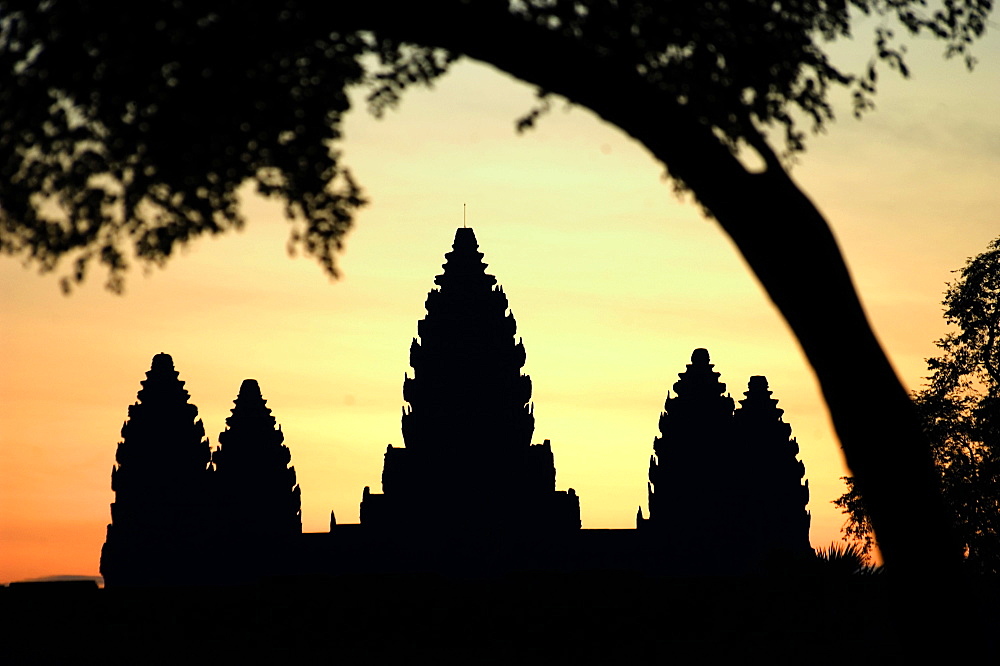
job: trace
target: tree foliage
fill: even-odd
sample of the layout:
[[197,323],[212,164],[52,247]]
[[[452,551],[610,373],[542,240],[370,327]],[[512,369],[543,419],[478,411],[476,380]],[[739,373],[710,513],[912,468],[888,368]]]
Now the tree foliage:
[[832,543],[828,547],[815,550],[816,560],[817,565],[816,570],[827,575],[836,576],[869,576],[881,574],[884,569],[880,566],[871,564],[868,554],[869,549],[860,542]]
[[[977,571],[1000,572],[1000,342],[1000,237],[989,244],[987,251],[970,259],[958,272],[958,279],[949,284],[943,301],[945,321],[956,329],[935,343],[942,353],[928,360],[929,375],[927,386],[914,394],[914,401],[931,446],[935,466],[940,476],[943,492],[955,526],[967,549],[968,563]],[[848,517],[844,527],[845,538],[860,541],[867,552],[874,538],[871,522],[861,494],[848,476],[848,491],[834,502]]]
[[1,3],[0,10],[0,250],[50,271],[65,257],[73,262],[63,288],[83,279],[87,265],[96,260],[109,270],[108,286],[119,291],[130,257],[162,265],[177,246],[201,235],[222,233],[243,226],[236,190],[248,181],[261,193],[281,200],[294,223],[289,245],[316,257],[330,275],[335,273],[334,255],[364,198],[334,148],[348,104],[347,87],[368,82],[376,105],[392,98],[400,79],[419,76],[429,80],[444,70],[432,50],[405,48],[388,41],[336,30],[336,25],[310,26],[292,10],[294,3],[264,3],[252,9],[235,2],[154,2],[125,5],[99,2]]
[[849,516],[842,529],[844,540],[858,552],[861,557],[867,558],[875,544],[875,539],[870,517],[864,507],[863,499],[856,488],[853,477],[841,477],[847,486],[847,491],[839,498],[832,503]]
[[[119,290],[130,258],[161,265],[177,246],[201,235],[221,233],[243,225],[236,190],[246,182],[283,202],[294,225],[289,245],[316,257],[328,273],[335,274],[334,256],[364,197],[335,149],[351,86],[367,86],[373,112],[395,104],[408,84],[432,82],[465,49],[440,19],[446,11],[473,31],[484,24],[503,31],[509,53],[516,56],[519,42],[542,39],[552,52],[567,46],[613,66],[711,130],[731,150],[747,144],[769,157],[763,131],[777,127],[784,151],[802,150],[805,138],[798,116],[819,128],[834,116],[827,96],[833,85],[851,88],[857,113],[871,105],[878,59],[906,73],[902,50],[894,45],[891,29],[878,29],[871,65],[861,73],[843,71],[823,51],[824,42],[849,35],[858,14],[894,15],[909,33],[929,32],[944,40],[949,54],[967,54],[967,45],[982,32],[989,0],[946,1],[936,13],[924,9],[921,2],[854,0],[850,3],[809,0],[746,0],[739,2],[642,2],[542,0],[468,3],[446,0],[403,9],[398,3],[326,3],[283,0],[249,5],[228,0],[163,0],[129,4],[54,0],[46,2],[0,1],[0,250],[49,272],[64,258],[72,262],[63,287],[82,280],[89,262],[99,262],[109,271],[109,286]],[[538,112],[525,115],[524,124],[532,123]]]

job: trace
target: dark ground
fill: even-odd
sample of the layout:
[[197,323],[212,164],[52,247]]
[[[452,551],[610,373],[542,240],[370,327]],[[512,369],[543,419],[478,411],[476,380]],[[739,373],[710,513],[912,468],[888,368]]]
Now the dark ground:
[[284,578],[247,586],[101,589],[82,583],[36,583],[0,588],[5,664],[89,664],[267,663],[394,664],[429,663],[502,664],[903,663],[918,655],[924,662],[935,650],[970,649],[979,655],[996,654],[998,618],[996,581],[978,581],[967,598],[932,604],[946,617],[958,619],[950,628],[927,616],[926,594],[901,593],[888,577],[811,575],[726,578],[672,578],[608,572],[562,574],[517,574],[494,579],[458,580],[428,575],[388,575]]

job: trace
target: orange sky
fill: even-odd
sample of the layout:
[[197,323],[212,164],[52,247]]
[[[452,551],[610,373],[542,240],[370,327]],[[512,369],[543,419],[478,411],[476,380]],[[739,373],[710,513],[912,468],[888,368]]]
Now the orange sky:
[[[249,225],[245,233],[196,243],[161,271],[131,274],[124,298],[106,293],[97,274],[70,297],[61,296],[54,276],[39,277],[9,258],[0,260],[0,342],[5,352],[0,379],[0,582],[57,574],[96,574],[111,499],[110,472],[122,422],[155,353],[170,352],[215,445],[242,378],[256,378],[285,433],[302,488],[304,528],[325,531],[332,508],[341,522],[356,522],[363,485],[378,487],[385,445],[402,443],[399,428],[402,380],[423,302],[461,220],[463,202],[489,266],[507,293],[528,353],[526,369],[534,383],[536,441],[552,439],[560,487],[578,490],[585,527],[629,527],[645,497],[646,467],[663,399],[695,347],[707,347],[734,397],[741,398],[749,375],[765,374],[799,441],[812,493],[813,545],[837,539],[842,517],[829,503],[842,492],[840,453],[812,377],[792,338],[726,238],[689,203],[676,198],[660,167],[636,144],[585,111],[558,104],[531,133],[516,137],[512,125],[533,105],[533,91],[484,66],[463,62],[431,91],[411,90],[400,109],[379,122],[358,109],[346,122],[345,160],[371,196],[339,260],[343,279],[329,283],[314,262],[285,254],[287,230],[279,207],[248,199]],[[1000,203],[1000,41],[993,35],[978,50],[982,64],[972,76],[932,48],[913,48],[914,80],[902,83],[886,73],[876,112],[858,124],[842,104],[839,122],[813,141],[793,173],[835,227],[880,336],[908,386],[919,387],[934,340],[945,332],[938,302],[951,272],[998,234]],[[866,398],[864,368],[858,368],[857,408],[878,412]]]

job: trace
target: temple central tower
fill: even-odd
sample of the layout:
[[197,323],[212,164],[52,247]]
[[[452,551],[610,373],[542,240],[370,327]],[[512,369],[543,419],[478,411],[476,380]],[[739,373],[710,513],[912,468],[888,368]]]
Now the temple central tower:
[[488,274],[472,228],[460,228],[456,233],[453,247],[426,301],[427,316],[418,323],[418,338],[411,343],[410,360],[414,375],[404,379],[402,429],[406,448],[387,447],[382,478],[383,494],[373,494],[366,488],[361,509],[362,524],[377,529],[439,531],[493,531],[514,532],[579,528],[579,503],[574,491],[555,491],[555,470],[550,444],[531,445],[534,426],[530,378],[520,372],[526,359],[523,342],[514,340],[516,324],[505,295],[493,275]]
[[452,460],[455,454],[474,455],[494,448],[504,460],[512,453],[529,445],[535,427],[530,405],[531,379],[520,373],[526,358],[523,343],[513,341],[517,323],[508,311],[508,300],[493,275],[487,274],[472,228],[457,229],[452,252],[447,253],[444,273],[434,279],[439,288],[429,292],[426,302],[427,316],[418,323],[419,341],[414,338],[410,350],[410,362],[415,376],[404,379],[403,398],[411,407],[402,417],[402,433],[408,449]]

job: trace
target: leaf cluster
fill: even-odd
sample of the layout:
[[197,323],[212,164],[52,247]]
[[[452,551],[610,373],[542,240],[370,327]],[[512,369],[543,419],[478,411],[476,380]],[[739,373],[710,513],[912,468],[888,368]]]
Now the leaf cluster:
[[[847,486],[847,491],[839,498],[833,501],[834,505],[842,510],[849,517],[842,528],[845,541],[849,542],[850,549],[858,552],[862,558],[867,558],[875,544],[875,537],[869,514],[865,509],[863,499],[852,477],[841,477]],[[834,550],[832,545],[830,550]]]
[[[957,330],[936,342],[942,354],[927,361],[931,373],[927,386],[914,394],[914,402],[931,445],[935,466],[940,474],[941,488],[956,525],[967,546],[969,565],[979,571],[1000,571],[1000,351],[997,340],[1000,335],[1000,242],[1000,237],[990,243],[986,251],[968,261],[956,280],[949,284],[943,303],[945,320]],[[866,549],[873,543],[872,527],[861,497],[850,478],[846,478],[848,491],[833,503],[849,516],[844,528],[845,539],[860,540]]]
[[[904,56],[887,27],[878,31],[871,67],[859,75],[834,66],[823,49],[827,41],[851,36],[851,22],[860,14],[892,16],[911,33],[929,33],[944,41],[947,53],[967,55],[967,46],[983,32],[991,0],[942,0],[939,10],[930,11],[923,0],[511,0],[432,0],[413,7],[380,0],[333,3],[277,0],[248,4],[229,0],[153,0],[125,4],[83,0],[0,0],[0,251],[50,272],[65,258],[73,263],[63,287],[81,280],[93,260],[109,269],[109,286],[119,290],[129,260],[162,265],[177,247],[200,235],[221,233],[242,227],[237,190],[245,183],[283,202],[293,226],[289,246],[316,257],[330,276],[335,274],[334,256],[364,196],[335,150],[351,86],[368,86],[370,111],[380,114],[397,103],[407,86],[433,82],[462,51],[440,43],[467,45],[502,22],[507,55],[541,35],[549,52],[585,52],[613,64],[613,69],[710,128],[733,151],[744,141],[768,155],[763,130],[778,127],[787,152],[803,150],[805,134],[795,118],[805,116],[817,130],[834,117],[828,95],[833,86],[847,86],[854,92],[856,113],[871,106],[879,60],[905,72]],[[445,12],[466,22],[464,42],[442,27]],[[544,101],[520,122],[523,129],[547,108]]]
[[869,554],[870,550],[870,544],[855,542],[831,543],[828,547],[814,550],[818,566],[818,570],[828,575],[839,576],[870,576],[882,574],[883,570],[881,566],[872,564]]
[[661,0],[650,2],[591,0],[526,0],[511,2],[512,9],[530,21],[617,60],[627,60],[648,85],[668,93],[734,149],[742,142],[759,143],[758,131],[769,126],[780,128],[787,152],[803,151],[805,135],[797,118],[806,117],[816,132],[835,117],[827,95],[834,86],[846,86],[853,94],[855,115],[873,107],[879,61],[907,75],[904,47],[896,45],[894,32],[884,22],[876,29],[873,56],[864,72],[850,72],[836,65],[824,51],[827,42],[852,36],[852,25],[861,16],[894,17],[911,35],[930,34],[944,41],[947,55],[964,55],[970,67],[973,61],[967,48],[984,31],[991,0],[945,0],[939,10],[929,13],[924,0],[852,0],[845,2],[822,0]]
[[334,148],[348,104],[347,87],[366,84],[375,87],[373,104],[385,106],[399,92],[401,80],[428,80],[444,70],[430,70],[428,50],[409,49],[357,32],[339,32],[329,26],[311,25],[295,2],[246,3],[216,0],[195,2],[1,2],[0,11],[0,250],[50,272],[65,257],[73,266],[62,280],[64,290],[83,279],[87,265],[95,260],[109,269],[108,287],[119,291],[130,259],[161,266],[177,247],[196,237],[239,229],[244,223],[238,204],[238,188],[249,181],[259,193],[282,200],[293,226],[288,247],[316,257],[329,274],[335,275],[334,256],[357,208],[366,202]]

